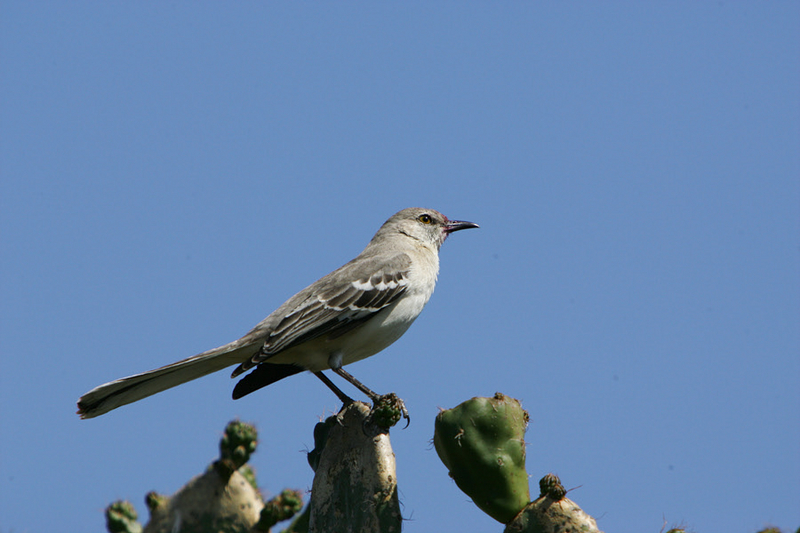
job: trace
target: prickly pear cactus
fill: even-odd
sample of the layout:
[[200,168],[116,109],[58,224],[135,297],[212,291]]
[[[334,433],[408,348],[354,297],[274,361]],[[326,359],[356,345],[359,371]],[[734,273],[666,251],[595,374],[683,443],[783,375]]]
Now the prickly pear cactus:
[[256,528],[259,531],[267,531],[275,524],[293,517],[302,510],[303,504],[301,493],[295,490],[285,489],[279,495],[267,502],[261,512],[259,521]]
[[370,408],[362,402],[353,402],[345,407],[337,416],[317,425],[314,432],[315,448],[309,455],[309,462],[315,470],[310,503],[308,532],[313,533],[326,533],[399,532],[402,524],[397,486],[395,459],[391,446],[388,429],[372,420]]
[[177,529],[183,532],[211,532],[242,533],[250,531],[259,520],[264,505],[257,491],[241,473],[235,471],[226,479],[214,468],[191,480],[174,495],[164,500],[162,505],[151,510],[150,520],[145,528],[143,533],[170,533]]
[[224,531],[228,533],[248,532],[259,521],[264,504],[257,489],[251,481],[252,471],[244,467],[257,444],[257,433],[253,426],[234,420],[227,425],[220,443],[220,458],[211,465],[205,473],[192,479],[172,497],[149,495],[147,499],[150,512],[150,520],[144,529],[144,533],[170,533],[177,528],[184,532],[199,532]]
[[252,453],[255,452],[257,445],[257,432],[255,426],[236,420],[231,422],[227,425],[223,436],[220,441],[220,458],[219,463],[223,463],[233,470],[237,470],[248,462]]
[[129,502],[121,501],[117,501],[109,506],[106,510],[106,526],[109,533],[142,533],[142,527],[138,520],[138,515],[134,507]]
[[112,533],[170,533],[177,531],[184,533],[250,533],[254,531],[267,532],[275,523],[289,518],[303,507],[300,492],[286,490],[265,505],[257,488],[254,474],[246,463],[256,448],[257,434],[253,426],[235,421],[228,424],[220,444],[220,458],[210,465],[206,472],[192,479],[176,493],[170,497],[151,492],[145,498],[150,514],[150,520],[143,530],[137,521],[135,509],[127,502],[116,502],[107,508],[107,529]]
[[525,469],[525,448],[524,435],[528,421],[528,415],[517,400],[497,392],[493,398],[475,397],[451,409],[440,412],[435,421],[434,443],[436,451],[459,488],[467,494],[479,508],[503,524],[509,523],[530,501],[528,475]]
[[566,492],[558,477],[553,474],[549,474],[540,479],[540,497],[526,506],[506,528],[504,533],[568,533],[572,532],[591,533],[600,533],[594,519],[583,511],[579,506],[565,496]]

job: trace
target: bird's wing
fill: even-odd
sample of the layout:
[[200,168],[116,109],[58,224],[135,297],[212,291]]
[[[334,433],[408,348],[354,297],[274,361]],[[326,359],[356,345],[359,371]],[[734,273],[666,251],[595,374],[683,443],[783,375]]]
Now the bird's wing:
[[295,303],[291,300],[286,304],[295,304],[282,307],[283,314],[266,337],[261,351],[235,370],[234,377],[278,353],[313,339],[324,336],[331,339],[341,336],[373,317],[381,310],[395,302],[406,292],[411,259],[406,253],[394,255],[389,261],[374,258],[351,262],[312,285],[305,291],[306,295]]
[[353,328],[355,323],[360,323],[374,316],[377,312],[396,301],[406,290],[408,281],[407,277],[411,259],[406,254],[401,254],[385,265],[357,264],[359,272],[342,271],[329,283],[324,284],[310,295],[297,307],[283,317],[264,342],[263,354],[274,354],[312,339],[325,335],[329,338],[336,338]]

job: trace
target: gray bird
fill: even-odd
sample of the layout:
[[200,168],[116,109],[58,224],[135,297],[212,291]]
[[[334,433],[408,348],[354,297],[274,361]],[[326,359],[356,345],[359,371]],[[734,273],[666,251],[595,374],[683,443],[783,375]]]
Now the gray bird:
[[321,371],[329,368],[357,387],[374,401],[380,398],[341,367],[380,352],[401,337],[418,316],[433,293],[439,270],[439,250],[449,233],[479,226],[471,222],[451,220],[433,209],[409,208],[396,213],[383,224],[366,247],[356,258],[297,293],[240,339],[225,345],[157,369],[116,380],[99,386],[84,394],[78,401],[78,414],[83,418],[93,418],[124,405],[234,365],[233,378],[255,367],[253,371],[238,382],[232,397],[236,399],[285,377],[307,370],[313,372],[345,402],[349,400]]

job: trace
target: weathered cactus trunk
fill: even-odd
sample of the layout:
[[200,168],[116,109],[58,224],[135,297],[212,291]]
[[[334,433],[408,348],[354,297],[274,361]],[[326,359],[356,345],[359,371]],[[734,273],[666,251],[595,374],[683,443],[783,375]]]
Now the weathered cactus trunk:
[[290,518],[302,509],[302,499],[299,491],[285,490],[267,502],[263,501],[252,470],[246,464],[257,445],[257,432],[253,426],[236,421],[229,423],[220,442],[220,458],[212,463],[205,473],[195,477],[170,497],[151,492],[145,497],[151,518],[143,530],[134,507],[129,502],[119,501],[112,504],[106,509],[107,529],[110,533],[204,533],[268,533],[274,524]]
[[365,403],[355,402],[343,409],[336,418],[336,423],[330,424],[326,440],[317,464],[311,494],[309,533],[362,533],[375,532],[388,533],[400,531],[402,521],[397,490],[397,481],[394,454],[391,447],[388,429],[378,427],[369,419],[370,409]]
[[558,477],[553,474],[549,474],[540,479],[540,497],[527,505],[512,521],[508,523],[504,533],[601,533],[594,518],[585,513],[577,504],[566,497],[566,492]]

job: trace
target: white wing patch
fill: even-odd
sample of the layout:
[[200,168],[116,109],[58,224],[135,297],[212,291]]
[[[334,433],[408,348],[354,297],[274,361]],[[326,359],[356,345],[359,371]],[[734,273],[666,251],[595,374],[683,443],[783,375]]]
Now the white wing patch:
[[[351,285],[358,291],[375,291],[373,290],[384,291],[387,289],[393,289],[400,285],[405,283],[399,283],[394,280],[390,280],[387,282],[383,280],[380,280],[377,285],[373,285],[371,280],[363,281],[354,281]],[[405,282],[405,280],[401,281]]]
[[387,280],[381,279],[377,284],[373,284],[371,279],[363,281],[360,280],[351,282],[352,287],[359,291],[371,291],[375,290],[382,291],[395,289],[398,287],[407,285],[407,279],[393,280]]

